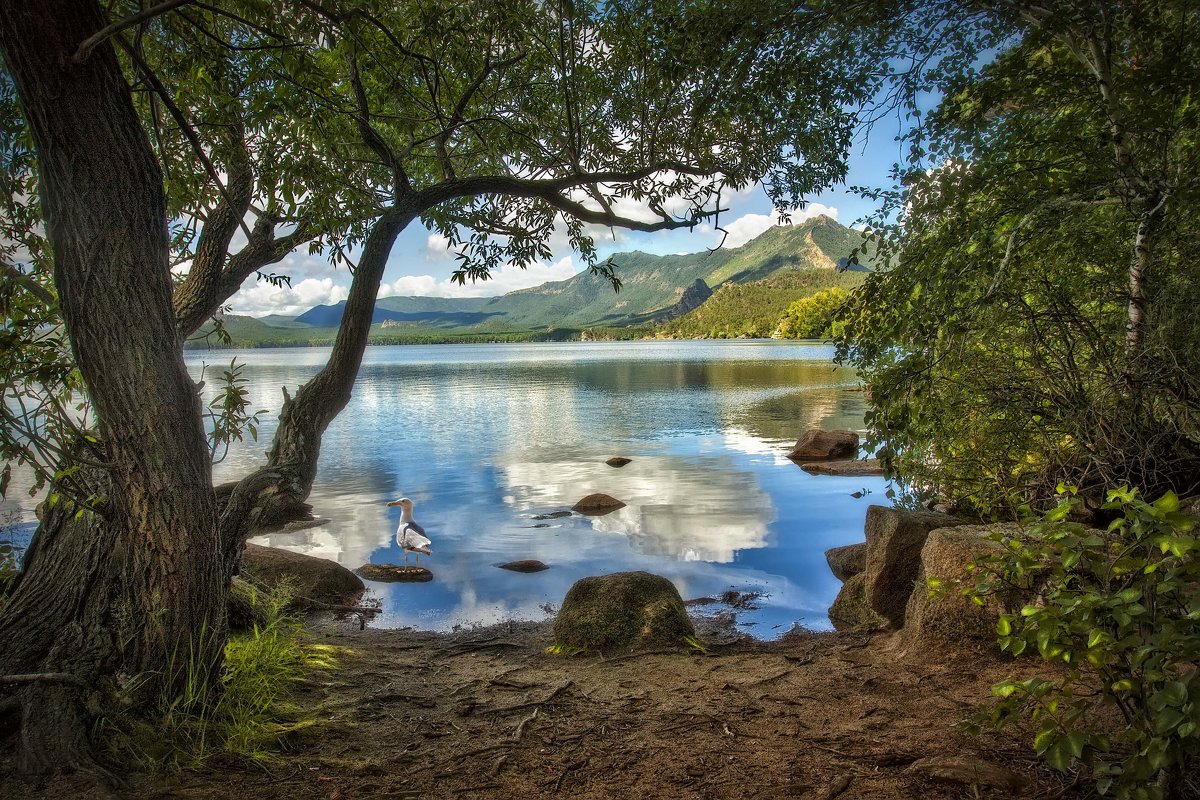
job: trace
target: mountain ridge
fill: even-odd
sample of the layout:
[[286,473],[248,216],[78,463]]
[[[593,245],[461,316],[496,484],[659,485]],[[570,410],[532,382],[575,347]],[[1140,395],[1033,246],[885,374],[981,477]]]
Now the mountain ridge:
[[[750,283],[777,273],[808,269],[837,270],[846,268],[850,254],[864,243],[861,233],[841,225],[827,216],[820,215],[797,225],[774,226],[739,247],[660,256],[637,250],[615,254],[609,260],[622,282],[621,291],[614,293],[608,278],[585,271],[566,279],[517,290],[491,298],[455,298],[412,296],[380,297],[372,323],[408,323],[440,329],[468,329],[479,332],[519,331],[555,328],[622,327],[667,319],[687,288],[702,280],[714,292],[726,283]],[[345,303],[315,307],[294,318],[294,323],[321,328],[338,325]]]

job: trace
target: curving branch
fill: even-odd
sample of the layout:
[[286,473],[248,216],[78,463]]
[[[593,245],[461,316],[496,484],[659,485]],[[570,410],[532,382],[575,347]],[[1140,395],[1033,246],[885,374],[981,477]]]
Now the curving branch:
[[414,198],[419,207],[428,209],[452,199],[482,195],[504,195],[542,200],[558,210],[584,222],[610,226],[617,226],[644,232],[653,232],[691,227],[703,219],[717,215],[726,209],[699,212],[687,219],[676,219],[659,209],[651,208],[661,217],[657,221],[649,222],[619,215],[607,206],[601,210],[592,209],[563,195],[564,191],[581,187],[586,188],[605,183],[625,183],[638,181],[667,170],[693,175],[707,175],[707,172],[685,165],[665,162],[631,171],[577,173],[552,179],[526,179],[509,176],[479,176],[445,181],[416,193]]
[[86,39],[81,43],[71,58],[72,63],[79,64],[87,60],[95,48],[109,38],[124,30],[161,15],[181,6],[191,3],[194,0],[165,0],[163,2],[110,24]]
[[199,238],[191,267],[185,280],[176,290],[173,298],[178,328],[182,336],[186,337],[208,317],[224,298],[219,297],[220,283],[229,252],[229,246],[250,207],[254,184],[254,174],[243,129],[240,124],[229,130],[230,155],[227,161],[227,185],[223,198],[207,217]]
[[5,261],[0,261],[0,270],[8,277],[45,304],[51,307],[57,305],[57,300],[51,292],[39,284],[31,277]]

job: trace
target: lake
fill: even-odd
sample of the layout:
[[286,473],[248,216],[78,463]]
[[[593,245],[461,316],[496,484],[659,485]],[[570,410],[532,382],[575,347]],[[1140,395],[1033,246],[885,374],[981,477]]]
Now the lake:
[[[254,541],[335,560],[352,569],[368,562],[402,563],[394,538],[400,510],[385,503],[404,495],[415,501],[415,518],[433,539],[433,556],[420,559],[435,577],[424,584],[368,584],[385,608],[373,625],[443,630],[511,619],[544,619],[579,577],[621,570],[644,569],[671,578],[686,599],[736,590],[762,592],[758,610],[737,615],[743,630],[770,639],[797,623],[817,630],[829,627],[826,612],[840,585],[822,557],[824,549],[861,540],[867,504],[883,501],[883,479],[808,476],[784,455],[808,426],[862,429],[865,406],[852,371],[833,366],[831,346],[736,340],[368,347],[351,403],[330,428],[323,442],[319,476],[310,500],[317,516],[332,520],[323,527],[262,537]],[[188,352],[188,365],[198,377],[203,363],[216,370],[236,357],[244,367],[254,409],[279,409],[281,385],[293,389],[321,369],[326,348]],[[273,414],[264,415],[259,444],[237,447],[217,469],[217,481],[240,476],[260,464],[276,423]],[[601,491],[622,500],[627,506],[606,516],[534,520],[535,516],[568,509],[582,496]],[[551,568],[538,574],[512,573],[495,565],[517,559],[539,559]],[[633,459],[618,470],[603,462],[614,455]]]
[[[394,538],[400,510],[385,503],[404,495],[415,501],[415,517],[433,539],[432,556],[420,558],[435,577],[425,584],[367,584],[384,605],[373,626],[431,629],[548,617],[577,578],[620,570],[647,570],[671,578],[686,600],[730,591],[762,593],[757,610],[738,612],[738,624],[757,637],[774,638],[797,623],[812,629],[828,629],[827,610],[840,586],[822,556],[828,547],[862,541],[866,507],[886,499],[883,478],[809,476],[784,456],[807,427],[862,429],[865,403],[852,371],[834,367],[830,345],[732,340],[405,346],[368,348],[351,403],[326,433],[312,502],[316,516],[331,520],[321,527],[261,537],[253,541],[335,560],[352,569],[366,563],[402,563]],[[236,445],[214,472],[217,482],[238,477],[264,463],[284,385],[292,391],[322,368],[327,348],[187,352],[186,361],[196,379],[208,365],[208,392],[215,390],[214,374],[235,358],[244,365],[252,406],[264,410],[259,441]],[[594,491],[625,501],[626,507],[605,516],[535,520],[536,516],[564,510]],[[21,545],[32,528],[33,501],[15,486],[0,508]],[[517,559],[539,559],[551,567],[534,575],[510,572],[495,565]],[[619,470],[603,463],[613,455],[633,459]]]

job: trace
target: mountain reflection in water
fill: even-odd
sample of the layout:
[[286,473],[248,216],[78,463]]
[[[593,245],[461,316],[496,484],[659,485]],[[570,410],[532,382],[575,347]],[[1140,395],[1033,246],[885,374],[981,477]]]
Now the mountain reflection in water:
[[[432,582],[425,584],[369,584],[386,608],[375,625],[447,629],[455,625],[542,618],[580,576],[642,568],[672,578],[685,598],[736,589],[766,592],[761,610],[741,618],[758,636],[776,636],[795,622],[821,629],[838,584],[823,560],[824,548],[861,540],[866,504],[884,494],[882,479],[813,477],[784,458],[789,445],[808,427],[861,429],[864,404],[851,371],[833,368],[829,346],[764,342],[647,342],[369,348],[351,403],[325,434],[317,484],[310,501],[327,525],[293,533],[274,533],[255,541],[332,559],[353,568],[369,561],[395,563],[403,557],[392,540],[399,511],[384,504],[403,494],[416,501],[415,516],[433,538]],[[280,386],[294,387],[316,374],[328,350],[240,350],[254,408],[278,409]],[[259,442],[238,446],[218,469],[217,480],[233,479],[258,465],[276,424],[273,412],[260,425]],[[605,492],[627,503],[626,507],[605,516],[533,520],[535,516],[564,509],[591,492]],[[495,564],[524,558],[544,560],[552,569],[528,576],[497,569]],[[220,367],[234,352],[189,353],[188,364],[198,376],[202,361]],[[603,464],[616,454],[634,459],[621,470]],[[857,501],[849,493],[866,488],[874,494]]]

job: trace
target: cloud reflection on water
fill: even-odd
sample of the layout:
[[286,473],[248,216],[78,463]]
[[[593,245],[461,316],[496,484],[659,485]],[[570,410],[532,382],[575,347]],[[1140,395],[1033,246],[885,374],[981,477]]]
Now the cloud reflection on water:
[[[376,624],[444,629],[456,624],[542,617],[580,576],[625,569],[649,569],[673,580],[685,596],[717,593],[732,586],[771,593],[756,619],[782,626],[797,618],[820,627],[835,588],[820,553],[825,547],[861,539],[865,504],[853,505],[839,479],[808,477],[784,457],[789,445],[808,426],[861,428],[863,404],[849,372],[830,367],[828,348],[764,343],[644,343],[605,345],[370,348],[348,409],[331,426],[323,444],[319,476],[310,501],[329,525],[297,532],[271,534],[261,542],[326,557],[350,567],[403,560],[393,538],[399,512],[384,505],[402,493],[416,501],[416,517],[433,540],[431,584],[372,584],[386,610]],[[252,351],[242,354],[255,404],[270,409],[281,385],[295,386],[312,376],[320,362],[319,351]],[[535,514],[568,508],[582,496],[600,490],[628,504],[612,515],[548,520],[536,528]],[[262,445],[237,448],[219,471],[227,479],[261,464]],[[496,563],[538,557],[552,568],[532,576],[496,569]],[[275,430],[274,413],[266,415],[259,436],[266,442]],[[621,470],[602,463],[615,454],[635,459]]]

